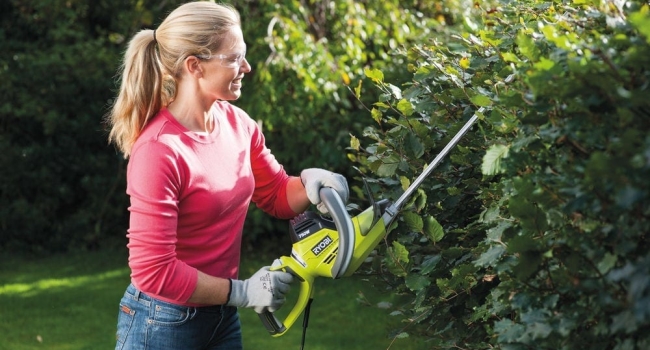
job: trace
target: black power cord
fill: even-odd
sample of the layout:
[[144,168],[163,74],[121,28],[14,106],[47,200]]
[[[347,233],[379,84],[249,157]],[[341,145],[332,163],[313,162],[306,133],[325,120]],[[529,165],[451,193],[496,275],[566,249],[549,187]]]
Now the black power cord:
[[304,350],[305,341],[306,337],[306,331],[308,326],[308,322],[310,311],[311,304],[314,298],[310,298],[305,308],[303,318],[303,324],[302,337],[300,350]]

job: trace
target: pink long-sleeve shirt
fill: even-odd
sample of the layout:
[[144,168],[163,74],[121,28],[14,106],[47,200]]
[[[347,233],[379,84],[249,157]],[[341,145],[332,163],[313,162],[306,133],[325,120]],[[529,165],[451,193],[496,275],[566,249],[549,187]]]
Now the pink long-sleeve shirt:
[[213,107],[217,113],[216,124],[213,133],[202,135],[187,130],[165,108],[150,120],[133,146],[127,169],[127,193],[130,197],[130,225],[127,233],[132,283],[140,290],[163,301],[190,306],[198,306],[187,302],[196,287],[199,270],[209,275],[224,278],[237,278],[243,225],[251,200],[265,212],[280,218],[290,218],[296,215],[287,202],[286,189],[289,176],[265,145],[265,139],[258,126],[245,112],[227,102],[217,102]]

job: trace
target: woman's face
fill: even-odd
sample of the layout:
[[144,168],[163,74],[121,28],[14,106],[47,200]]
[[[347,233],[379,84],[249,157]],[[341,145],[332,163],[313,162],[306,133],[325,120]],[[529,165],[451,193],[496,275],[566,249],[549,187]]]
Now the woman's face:
[[210,58],[201,59],[203,76],[199,83],[203,92],[206,93],[208,98],[220,100],[235,100],[239,98],[241,94],[242,80],[244,74],[251,71],[251,67],[245,58],[246,52],[246,46],[241,29],[237,27],[234,27],[225,35],[223,43],[218,52],[213,53]]

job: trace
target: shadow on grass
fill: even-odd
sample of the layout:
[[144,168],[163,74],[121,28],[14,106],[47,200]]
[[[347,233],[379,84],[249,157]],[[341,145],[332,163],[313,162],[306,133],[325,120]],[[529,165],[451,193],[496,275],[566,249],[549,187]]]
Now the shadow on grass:
[[9,259],[5,256],[0,264],[0,309],[3,316],[0,320],[0,333],[3,339],[0,343],[0,349],[14,350],[29,349],[114,349],[114,337],[117,313],[117,305],[125,288],[129,281],[129,271],[126,265],[126,256],[124,252],[99,252],[77,254],[73,256],[56,256],[43,259],[32,259],[14,256]]

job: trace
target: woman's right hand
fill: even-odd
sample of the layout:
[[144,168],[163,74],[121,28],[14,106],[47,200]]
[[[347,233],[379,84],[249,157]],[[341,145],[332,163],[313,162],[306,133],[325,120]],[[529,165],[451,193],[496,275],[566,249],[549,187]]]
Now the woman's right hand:
[[294,280],[291,274],[281,271],[271,271],[269,266],[265,266],[259,270],[247,280],[237,280],[231,279],[231,286],[227,305],[231,306],[252,308],[259,314],[269,311],[274,312],[280,308],[286,301],[285,295],[290,291],[290,283]]

